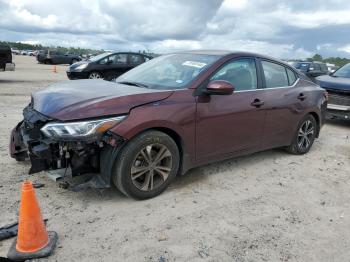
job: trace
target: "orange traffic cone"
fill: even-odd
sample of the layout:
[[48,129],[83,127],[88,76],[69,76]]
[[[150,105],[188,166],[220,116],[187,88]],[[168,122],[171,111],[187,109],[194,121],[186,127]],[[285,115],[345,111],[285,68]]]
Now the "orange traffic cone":
[[54,65],[52,71],[53,73],[57,73],[56,65]]
[[49,256],[54,250],[58,237],[56,232],[47,232],[35,194],[32,182],[26,180],[22,185],[21,203],[20,208],[19,217],[18,234],[17,238],[12,245],[8,253],[8,258],[13,260],[18,261]]

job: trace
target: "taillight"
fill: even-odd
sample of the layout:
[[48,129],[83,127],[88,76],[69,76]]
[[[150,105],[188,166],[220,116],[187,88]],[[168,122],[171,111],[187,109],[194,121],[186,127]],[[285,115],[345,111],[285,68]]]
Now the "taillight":
[[325,91],[324,94],[325,100],[328,101],[329,97],[329,95],[327,91]]

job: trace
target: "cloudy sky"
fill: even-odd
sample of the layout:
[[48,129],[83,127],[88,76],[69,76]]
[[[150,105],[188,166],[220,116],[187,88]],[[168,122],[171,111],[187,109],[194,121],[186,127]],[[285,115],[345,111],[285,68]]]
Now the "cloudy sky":
[[341,56],[350,57],[350,0],[344,0],[283,0],[279,1],[267,0],[98,0],[0,0],[0,40],[18,41],[48,45],[57,45],[93,48],[99,49],[132,50],[146,49],[155,52],[164,53],[176,50],[195,49],[214,49],[247,50],[284,58],[304,58],[319,53],[325,56]]

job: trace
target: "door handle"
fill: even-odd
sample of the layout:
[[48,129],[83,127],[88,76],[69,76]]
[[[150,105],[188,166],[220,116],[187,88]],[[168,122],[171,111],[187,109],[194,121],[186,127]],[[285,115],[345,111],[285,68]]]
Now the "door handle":
[[264,101],[262,101],[259,99],[254,99],[254,100],[251,104],[252,106],[259,107],[263,105],[264,105]]
[[301,92],[297,98],[302,101],[306,99],[308,97],[306,96],[302,93]]

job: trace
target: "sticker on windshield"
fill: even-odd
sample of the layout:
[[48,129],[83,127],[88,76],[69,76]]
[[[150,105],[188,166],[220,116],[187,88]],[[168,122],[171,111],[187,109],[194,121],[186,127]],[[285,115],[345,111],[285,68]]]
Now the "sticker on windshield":
[[200,62],[192,61],[186,61],[181,64],[183,65],[192,67],[201,68],[202,68],[208,64]]

